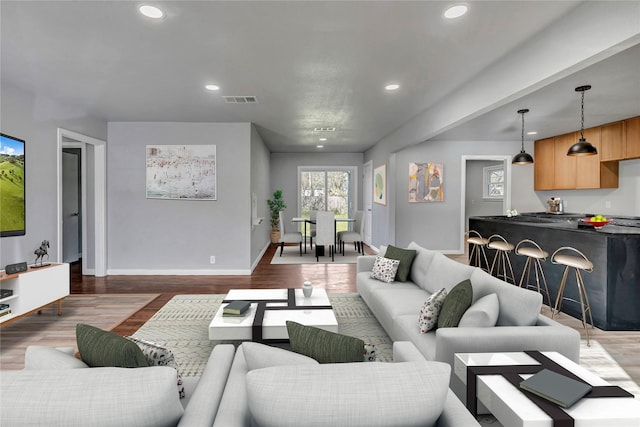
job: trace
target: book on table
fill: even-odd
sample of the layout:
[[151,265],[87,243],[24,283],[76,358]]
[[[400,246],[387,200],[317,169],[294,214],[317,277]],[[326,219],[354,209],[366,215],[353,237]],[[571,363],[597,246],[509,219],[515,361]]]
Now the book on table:
[[520,383],[521,388],[558,405],[566,409],[571,406],[591,391],[592,386],[547,369],[544,369]]
[[251,305],[250,301],[237,300],[229,303],[223,309],[223,315],[242,315],[248,310]]

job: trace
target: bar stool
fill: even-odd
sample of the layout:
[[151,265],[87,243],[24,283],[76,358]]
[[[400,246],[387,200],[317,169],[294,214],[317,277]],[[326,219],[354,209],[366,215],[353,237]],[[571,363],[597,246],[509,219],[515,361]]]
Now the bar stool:
[[[527,258],[524,266],[519,284],[519,288],[523,286],[523,282],[526,276],[525,288],[535,289],[543,295],[543,303],[544,301],[544,296],[546,295],[548,307],[551,308],[551,303],[550,296],[546,281],[545,275],[541,265],[541,260],[546,262],[546,259],[549,255],[549,253],[541,248],[537,243],[529,239],[522,239],[516,246],[515,253],[520,256],[526,256]],[[535,283],[535,288],[530,282],[530,271],[532,264],[534,268],[536,282]],[[544,294],[542,291],[540,285],[540,278],[541,276],[544,287]]]
[[[468,233],[467,244],[473,245],[469,253],[469,264],[480,268],[488,272],[489,272],[489,266],[488,261],[486,256],[485,247],[488,243],[488,239],[482,237],[480,233],[474,230],[469,230]],[[482,267],[482,259],[484,259],[485,268]]]
[[[511,262],[508,254],[514,249],[514,245],[508,242],[501,235],[496,234],[489,236],[487,247],[496,251],[489,273],[499,278],[502,277],[504,281],[508,282],[510,278],[511,283],[515,285],[515,279]],[[508,266],[510,273],[510,277],[506,267]],[[494,275],[494,267],[496,269]],[[502,275],[501,272],[501,267],[502,269]]]
[[[586,315],[588,313],[591,325],[593,328],[593,322],[591,310],[583,279],[580,271],[593,272],[593,265],[581,251],[571,247],[561,247],[552,254],[551,259],[552,263],[566,266],[563,275],[559,288],[552,314],[552,319],[560,310],[562,305],[562,301],[566,299],[580,304],[582,316],[581,320],[586,333],[587,341],[587,346],[590,346]],[[569,298],[563,296],[568,274],[570,268],[574,268],[578,289],[579,301]],[[571,255],[567,255],[566,252],[574,252],[580,256]]]

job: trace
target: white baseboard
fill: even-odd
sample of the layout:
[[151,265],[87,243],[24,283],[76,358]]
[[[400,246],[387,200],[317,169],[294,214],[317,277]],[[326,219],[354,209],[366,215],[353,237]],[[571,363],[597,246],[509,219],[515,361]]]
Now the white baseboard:
[[253,263],[251,267],[251,272],[253,272],[264,255],[267,250],[271,244],[271,243],[269,240]]
[[218,270],[204,269],[183,270],[175,269],[159,270],[145,269],[107,269],[107,275],[251,275],[251,270],[232,270],[216,269]]

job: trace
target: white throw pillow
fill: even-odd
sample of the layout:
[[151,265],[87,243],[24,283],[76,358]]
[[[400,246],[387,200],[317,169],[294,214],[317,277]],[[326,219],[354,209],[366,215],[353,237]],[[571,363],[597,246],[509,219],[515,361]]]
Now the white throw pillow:
[[499,301],[496,293],[491,293],[479,299],[468,308],[460,320],[458,327],[491,327],[495,326],[499,315]]
[[447,295],[447,289],[443,288],[428,297],[422,306],[418,323],[420,333],[426,333],[436,327],[438,323],[438,317],[442,306]]
[[300,365],[309,364],[316,365],[319,363],[313,358],[287,350],[258,343],[246,341],[241,344],[248,370],[248,371],[275,366]]
[[370,277],[384,282],[386,283],[390,283],[394,281],[395,277],[400,261],[387,258],[381,256],[377,256],[373,266]]

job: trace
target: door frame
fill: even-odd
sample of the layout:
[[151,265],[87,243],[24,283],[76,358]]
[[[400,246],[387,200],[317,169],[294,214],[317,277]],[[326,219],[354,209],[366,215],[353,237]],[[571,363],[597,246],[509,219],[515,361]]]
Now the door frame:
[[[80,175],[81,187],[79,196],[81,204],[80,202],[81,240],[82,245],[81,250],[82,270],[84,273],[87,269],[87,258],[85,255],[87,250],[87,246],[85,234],[87,229],[87,225],[85,215],[87,209],[86,202],[86,185],[85,181],[86,173],[86,149],[85,144],[74,142],[64,142],[61,148],[75,148],[80,149],[80,163],[81,167],[78,173]],[[63,239],[59,240],[62,242],[62,256],[60,259],[64,262],[64,224],[63,226]],[[62,216],[62,220],[64,223],[64,216]],[[62,189],[64,191],[64,185]],[[64,199],[64,194],[62,194],[62,195]]]
[[[83,274],[93,274],[98,277],[106,276],[107,237],[106,232],[107,227],[106,202],[106,141],[95,138],[62,128],[57,128],[57,244],[58,262],[62,262],[62,243],[63,239],[62,222],[62,147],[80,147],[82,152],[82,167],[81,173],[82,185],[81,189],[82,195],[82,225],[83,241],[82,245],[83,255]],[[94,269],[89,271],[86,267],[86,263],[88,251],[87,243],[86,182],[87,173],[92,173],[94,184],[93,216],[94,230]],[[93,171],[88,171],[86,167],[86,144],[93,146]]]
[[504,176],[505,188],[505,192],[503,200],[503,212],[511,208],[511,192],[512,186],[511,182],[512,172],[512,156],[506,155],[461,155],[461,179],[460,226],[460,233],[461,237],[460,244],[459,253],[464,253],[465,245],[465,239],[466,235],[465,231],[466,205],[466,177],[467,161],[485,160],[488,161],[502,161],[504,165],[505,177]]
[[[365,219],[365,232],[363,237],[365,245],[372,246],[372,233],[373,229],[372,225],[373,221],[373,163],[371,159],[363,164],[363,210]],[[369,210],[369,215],[366,214]],[[366,220],[367,216],[370,219]],[[367,206],[367,199],[369,203]]]

